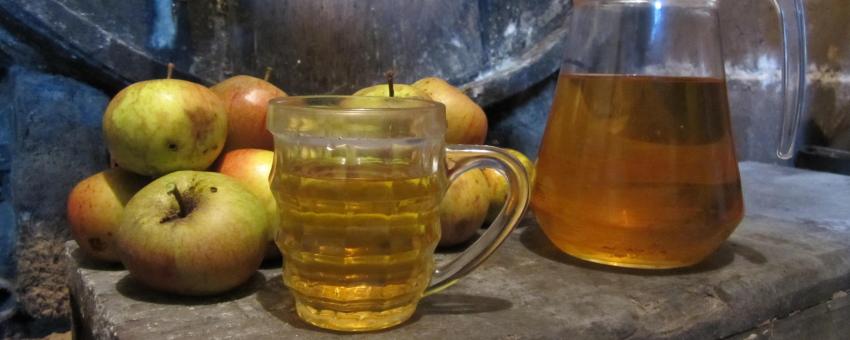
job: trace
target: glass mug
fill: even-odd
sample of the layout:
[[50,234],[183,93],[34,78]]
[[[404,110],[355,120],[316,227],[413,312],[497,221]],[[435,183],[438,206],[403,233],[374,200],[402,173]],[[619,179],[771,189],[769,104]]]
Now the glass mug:
[[[445,107],[437,102],[405,98],[338,96],[280,97],[270,102],[267,128],[274,136],[275,154],[269,183],[278,205],[280,221],[276,242],[284,257],[283,281],[293,294],[297,314],[304,320],[319,327],[344,331],[367,331],[395,326],[411,317],[420,298],[448,287],[482,263],[498,248],[518,223],[527,207],[530,193],[527,176],[521,164],[508,154],[494,147],[464,145],[446,146],[444,140],[446,130]],[[435,269],[433,254],[440,237],[440,204],[449,184],[466,171],[484,167],[495,168],[507,178],[510,192],[501,214],[474,244],[442,268]],[[457,162],[451,170],[447,170],[446,155]]]
[[[563,251],[586,260],[616,266],[659,269],[682,267],[698,263],[715,251],[737,226],[744,214],[740,180],[731,130],[716,0],[575,0],[560,77],[538,157],[532,205],[542,230]],[[783,118],[778,156],[787,160],[791,155],[804,96],[806,59],[804,10],[800,0],[773,0],[780,17],[783,48],[782,71]]]

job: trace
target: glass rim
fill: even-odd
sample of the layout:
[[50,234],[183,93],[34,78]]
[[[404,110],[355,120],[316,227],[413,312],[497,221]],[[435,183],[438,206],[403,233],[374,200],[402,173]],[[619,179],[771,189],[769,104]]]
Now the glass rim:
[[[292,96],[278,97],[271,99],[268,103],[269,107],[283,107],[295,110],[304,110],[316,112],[324,112],[338,114],[342,112],[355,112],[359,113],[370,112],[417,112],[425,110],[445,110],[445,106],[441,103],[431,100],[421,98],[409,97],[360,96],[348,95],[303,95],[299,96]],[[311,101],[342,101],[347,99],[361,101],[365,104],[373,100],[376,104],[380,100],[387,102],[393,102],[416,103],[416,105],[406,106],[385,106],[375,105],[373,106],[367,105],[360,107],[328,106],[324,105],[308,105],[307,102]]]
[[[350,125],[373,126],[376,133],[385,129],[388,134],[393,130],[397,135],[415,138],[443,136],[446,132],[445,105],[435,101],[425,99],[405,97],[359,96],[347,95],[309,95],[273,98],[269,101],[266,120],[266,129],[275,136],[294,135],[302,137],[309,136],[326,136],[332,134],[338,137],[346,130],[341,126]],[[405,126],[409,126],[411,130],[403,133],[399,132]],[[357,137],[353,133],[350,137]]]

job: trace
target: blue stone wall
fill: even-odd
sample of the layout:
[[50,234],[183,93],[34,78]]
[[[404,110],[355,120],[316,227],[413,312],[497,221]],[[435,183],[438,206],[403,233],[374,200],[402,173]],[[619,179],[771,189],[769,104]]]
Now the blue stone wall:
[[11,278],[14,273],[14,263],[13,259],[15,240],[16,242],[17,232],[13,208],[11,198],[11,190],[9,180],[9,175],[11,167],[11,114],[7,113],[0,115],[0,278]]
[[22,66],[13,65],[7,68],[5,76],[0,84],[0,115],[3,119],[0,146],[11,151],[11,160],[4,163],[8,171],[4,172],[4,201],[0,207],[0,217],[4,222],[0,230],[2,246],[4,277],[14,273],[19,312],[27,316],[37,329],[67,328],[68,322],[67,291],[64,280],[63,241],[69,239],[69,231],[65,218],[65,200],[72,187],[82,179],[105,168],[108,161],[102,138],[101,117],[109,98],[99,90],[75,80],[60,76],[48,74]]

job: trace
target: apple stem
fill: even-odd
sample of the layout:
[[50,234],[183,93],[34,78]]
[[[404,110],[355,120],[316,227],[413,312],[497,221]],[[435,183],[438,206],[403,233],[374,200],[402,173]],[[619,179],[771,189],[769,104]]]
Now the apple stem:
[[389,93],[389,97],[394,97],[394,78],[395,72],[392,70],[390,70],[385,73],[385,76],[387,81]]
[[174,68],[175,67],[173,63],[168,63],[167,66],[167,75],[166,79],[171,79],[172,77],[173,72]]
[[179,212],[178,216],[181,218],[186,217],[188,214],[187,208],[180,192],[176,185],[172,183],[170,185],[171,189],[167,192],[174,196],[178,204],[179,208]]
[[263,79],[264,81],[268,81],[270,77],[271,73],[273,69],[272,67],[266,67],[265,70],[265,74]]

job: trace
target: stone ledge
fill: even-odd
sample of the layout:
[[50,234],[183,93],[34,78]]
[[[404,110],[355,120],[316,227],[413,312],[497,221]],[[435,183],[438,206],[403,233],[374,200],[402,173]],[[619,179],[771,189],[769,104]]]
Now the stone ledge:
[[[850,177],[745,162],[741,164],[748,214],[733,236],[710,259],[695,267],[682,270],[651,272],[613,268],[582,262],[561,253],[546,240],[533,221],[527,221],[486,264],[446,292],[423,299],[414,318],[398,328],[353,336],[383,339],[410,338],[440,338],[450,334],[467,338],[701,338],[748,337],[745,332],[763,330],[766,321],[804,316],[811,321],[785,324],[789,334],[817,334],[838,339],[841,329],[805,329],[809,325],[826,324],[847,313],[846,303],[833,297],[850,288]],[[74,242],[66,243],[66,255],[70,259],[69,282],[80,330],[99,339],[194,339],[335,338],[339,334],[308,327],[294,315],[291,297],[281,283],[278,267],[261,269],[248,284],[229,294],[209,299],[176,298],[150,292],[137,285],[120,267],[98,268],[82,259]]]

